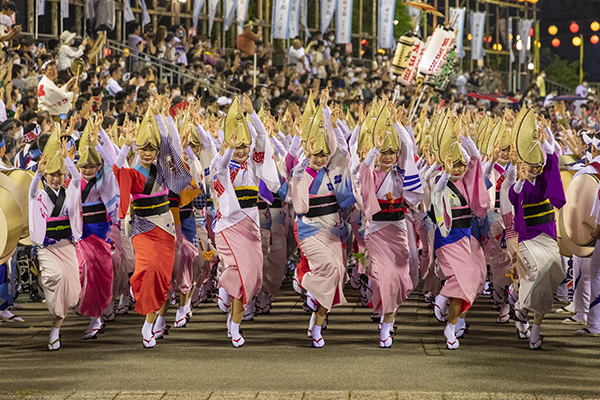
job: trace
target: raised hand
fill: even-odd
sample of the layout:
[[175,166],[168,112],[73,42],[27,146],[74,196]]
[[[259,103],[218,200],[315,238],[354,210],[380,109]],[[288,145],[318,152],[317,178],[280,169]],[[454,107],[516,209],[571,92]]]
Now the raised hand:
[[125,123],[127,124],[123,127],[124,133],[124,145],[127,146],[131,147],[135,141],[136,139],[136,129],[135,125],[131,122],[129,123]]
[[330,119],[332,127],[334,128],[338,128],[337,120],[338,120],[340,114],[340,110],[337,108],[335,108],[331,115]]
[[45,171],[47,164],[47,154],[42,154],[37,165],[38,165],[37,173],[41,175],[43,175]]
[[444,163],[444,172],[448,174],[451,174],[452,172],[453,166],[451,154],[448,153],[446,156]]
[[234,149],[238,146],[237,145],[238,138],[236,133],[233,133],[230,138],[231,140],[231,142],[229,143],[227,143],[228,148],[230,149]]
[[322,107],[326,107],[329,99],[329,93],[328,88],[326,88],[322,90],[320,98],[320,104]]
[[383,146],[384,138],[383,129],[379,128],[376,133],[374,143],[375,147],[379,150],[381,150]]
[[246,93],[244,93],[242,101],[242,107],[247,114],[251,114],[254,113],[254,109],[253,109],[251,100],[250,99]]
[[514,145],[511,145],[510,156],[509,155],[511,165],[515,165],[516,166],[518,162],[518,154]]

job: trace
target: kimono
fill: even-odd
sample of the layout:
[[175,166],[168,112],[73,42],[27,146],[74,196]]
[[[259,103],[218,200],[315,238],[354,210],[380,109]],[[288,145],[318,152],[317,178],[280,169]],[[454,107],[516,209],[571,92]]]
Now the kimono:
[[[81,239],[76,242],[77,257],[79,262],[79,271],[82,290],[78,311],[81,314],[92,317],[100,318],[112,299],[114,274],[111,244],[111,224],[118,221],[119,190],[112,168],[115,157],[110,148],[106,148],[99,144],[96,148],[104,160],[104,164],[96,176],[89,181],[81,178],[81,196],[83,215],[83,230]],[[99,135],[109,147],[111,142],[102,130]]]
[[[344,261],[341,237],[344,224],[339,211],[346,211],[356,202],[349,177],[346,143],[339,130],[330,130],[328,137],[331,154],[326,166],[317,171],[308,166],[310,159],[305,159],[297,165],[293,173],[292,184],[292,202],[297,215],[296,224],[297,240],[302,253],[308,262],[298,264],[297,273],[300,285],[314,296],[319,304],[329,311],[334,306],[346,304],[346,300],[343,293],[343,288],[348,278]],[[324,108],[325,124],[331,129],[327,112]]]
[[73,177],[68,188],[62,187],[57,191],[47,186],[39,190],[41,175],[36,173],[31,183],[29,194],[29,205],[30,237],[36,247],[40,266],[40,280],[43,288],[47,306],[53,317],[65,318],[69,309],[78,304],[81,288],[79,277],[77,257],[74,242],[81,238],[83,231],[83,223],[81,197],[80,190],[81,176],[74,163],[67,157],[65,161],[68,173]]
[[437,225],[434,238],[434,252],[439,266],[447,280],[440,292],[444,297],[462,299],[461,313],[468,310],[484,285],[486,273],[486,266],[483,251],[478,241],[471,233],[472,215],[483,217],[487,212],[486,205],[489,201],[489,197],[485,187],[480,159],[474,144],[470,138],[466,138],[462,141],[469,147],[471,156],[462,178],[456,182],[449,181],[449,174],[443,173],[433,187],[432,194],[432,202],[435,220]]
[[[224,288],[231,297],[241,298],[245,307],[260,292],[262,285],[262,272],[263,260],[258,203],[260,189],[274,191],[279,188],[272,147],[267,144],[267,133],[257,114],[253,113],[249,118],[257,133],[249,158],[240,164],[232,159],[235,150],[228,147],[215,163],[214,187],[218,197],[218,210],[213,229],[216,245],[224,267],[219,282],[219,288]],[[265,185],[259,189],[261,179]]]
[[124,219],[131,204],[132,208],[131,231],[132,242],[135,253],[135,270],[130,279],[131,288],[136,300],[136,311],[143,315],[158,311],[166,300],[170,285],[175,255],[175,242],[176,230],[173,216],[169,209],[168,190],[178,193],[186,187],[191,180],[190,173],[184,166],[178,152],[180,152],[174,144],[161,115],[155,117],[161,137],[160,146],[156,164],[152,164],[148,170],[139,163],[132,168],[125,168],[126,157],[130,149],[130,146],[123,146],[113,167],[120,189],[119,217]]
[[561,263],[561,258],[557,243],[557,232],[554,208],[562,208],[566,201],[561,179],[557,156],[547,142],[541,146],[546,153],[546,162],[542,171],[535,179],[533,183],[528,180],[516,182],[509,190],[509,198],[514,208],[514,226],[518,236],[518,251],[517,255],[524,270],[519,272],[519,299],[515,307],[519,309],[527,309],[543,315],[552,310],[554,292],[564,279],[564,273]]

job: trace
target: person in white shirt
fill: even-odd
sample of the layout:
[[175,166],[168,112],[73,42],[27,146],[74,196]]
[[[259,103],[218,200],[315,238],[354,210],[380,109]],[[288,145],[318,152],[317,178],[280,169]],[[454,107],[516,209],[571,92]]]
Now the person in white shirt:
[[306,65],[307,63],[305,52],[304,48],[302,47],[302,43],[299,39],[295,39],[292,46],[289,50],[288,59],[288,65],[296,65],[298,75],[299,74],[304,74],[307,69]]
[[58,75],[56,62],[49,60],[41,67],[44,74],[39,83],[37,94],[38,102],[38,107],[40,111],[47,110],[56,122],[62,114],[66,115],[73,105],[73,99],[78,89],[77,87],[71,89],[76,82],[76,78],[73,78],[59,89],[53,81]]
[[118,84],[118,80],[120,80],[122,76],[122,69],[120,65],[115,63],[110,65],[109,70],[110,79],[109,79],[107,84],[106,89],[111,96],[115,96],[119,92],[123,90],[121,86]]
[[468,72],[465,72],[457,78],[456,83],[457,90],[459,95],[461,94],[466,95],[467,91],[466,87],[469,77],[470,77]]
[[84,52],[88,39],[84,39],[80,46],[76,50],[71,46],[72,42],[76,35],[76,33],[72,33],[68,31],[63,31],[60,36],[61,44],[58,54],[58,70],[61,71],[65,69],[69,68],[74,60],[83,56]]

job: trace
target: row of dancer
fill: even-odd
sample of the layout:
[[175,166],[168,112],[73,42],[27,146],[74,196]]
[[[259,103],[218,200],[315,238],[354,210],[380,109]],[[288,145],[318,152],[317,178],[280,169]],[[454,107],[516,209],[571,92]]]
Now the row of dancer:
[[[486,264],[490,264],[499,323],[508,322],[508,295],[517,295],[515,318],[519,338],[528,339],[532,349],[541,348],[540,324],[544,314],[551,310],[554,292],[564,277],[557,246],[553,209],[564,204],[553,135],[540,119],[538,128],[532,111],[524,109],[516,118],[510,113],[493,123],[473,114],[455,115],[450,110],[439,110],[430,122],[422,115],[418,121],[408,121],[403,109],[385,99],[373,102],[369,110],[360,110],[357,124],[341,105],[331,103],[325,88],[317,106],[310,96],[303,113],[291,106],[277,121],[264,107],[256,113],[248,96],[235,100],[225,119],[199,113],[194,103],[171,115],[169,99],[155,97],[146,115],[138,121],[113,122],[109,127],[100,115],[88,121],[79,141],[77,166],[67,150],[69,135],[57,126],[46,144],[30,189],[30,230],[40,264],[41,281],[49,310],[55,318],[47,349],[60,349],[60,327],[70,307],[92,318],[83,338],[94,338],[103,328],[102,316],[109,320],[127,308],[129,286],[135,301],[135,310],[146,318],[142,331],[143,348],[151,348],[168,333],[166,315],[173,296],[179,299],[174,327],[184,326],[191,313],[191,295],[217,275],[219,307],[228,313],[227,332],[235,348],[245,344],[239,327],[245,314],[268,308],[281,283],[288,254],[286,234],[292,230],[300,255],[294,278],[295,287],[304,294],[312,311],[308,332],[313,347],[325,346],[321,328],[331,308],[346,303],[343,290],[348,279],[346,242],[355,243],[360,257],[356,271],[368,275],[375,315],[380,316],[380,347],[390,347],[393,342],[395,313],[417,284],[420,273],[435,296],[435,316],[448,322],[444,331],[448,349],[456,349],[467,327],[465,315],[486,282]],[[118,310],[113,310],[113,295],[121,295]],[[534,314],[534,324],[529,331],[528,313]],[[517,143],[511,130],[522,133]]]

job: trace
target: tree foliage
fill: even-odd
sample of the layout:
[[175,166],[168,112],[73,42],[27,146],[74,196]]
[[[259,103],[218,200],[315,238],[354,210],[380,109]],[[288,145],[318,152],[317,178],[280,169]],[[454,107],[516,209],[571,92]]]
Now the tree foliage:
[[571,88],[575,88],[579,83],[579,61],[570,62],[561,58],[556,54],[551,52],[550,48],[544,48],[540,50],[540,61],[541,69],[545,71],[548,80],[562,84]]

